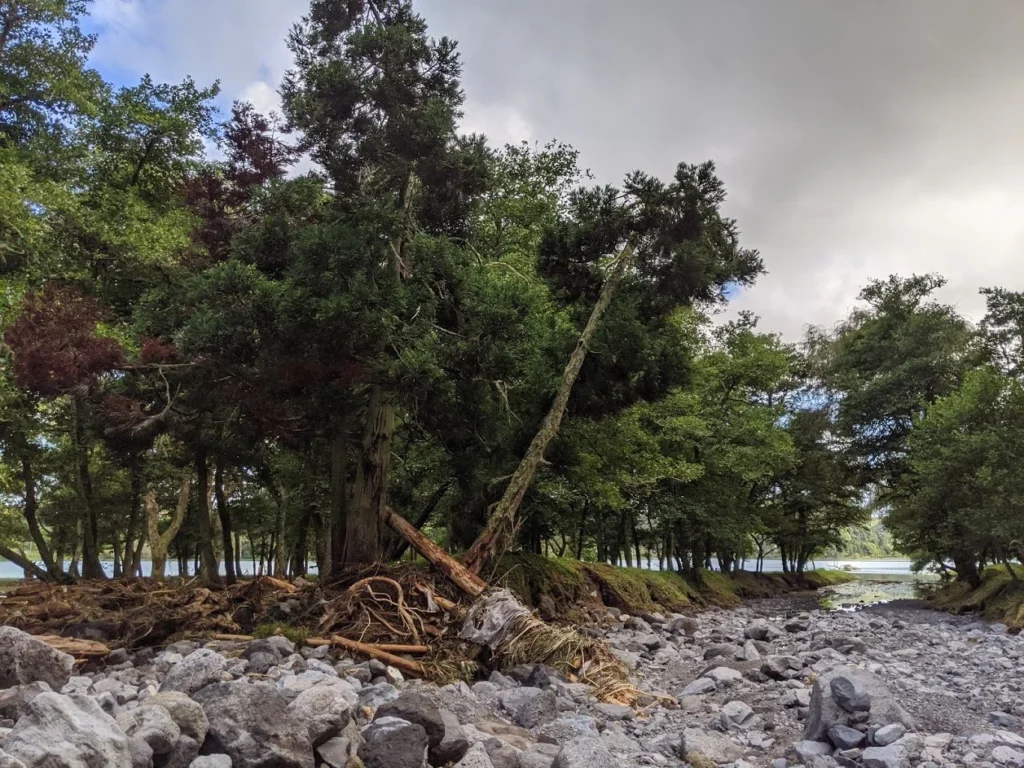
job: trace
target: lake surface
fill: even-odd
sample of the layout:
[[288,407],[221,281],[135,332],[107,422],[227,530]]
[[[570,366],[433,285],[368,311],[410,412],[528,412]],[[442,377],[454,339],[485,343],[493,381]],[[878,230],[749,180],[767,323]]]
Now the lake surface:
[[[0,579],[19,579],[24,577],[24,573],[20,567],[6,560],[0,559]],[[176,560],[166,562],[165,576],[178,576],[178,565]],[[242,575],[252,576],[255,572],[251,561],[242,561]],[[113,560],[102,561],[104,569],[108,576],[113,576]],[[151,561],[145,559],[142,564],[144,574],[148,577],[151,573]],[[316,564],[311,562],[309,566],[309,574],[317,574]],[[221,568],[221,575],[226,574],[222,563]]]

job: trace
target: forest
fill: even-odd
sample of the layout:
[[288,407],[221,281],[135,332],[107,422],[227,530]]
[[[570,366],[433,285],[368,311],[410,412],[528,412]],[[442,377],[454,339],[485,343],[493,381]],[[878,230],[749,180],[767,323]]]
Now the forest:
[[578,152],[563,142],[498,146],[458,130],[464,96],[456,42],[433,38],[409,0],[315,0],[287,38],[294,62],[280,86],[282,114],[262,114],[241,101],[222,115],[217,82],[109,84],[88,64],[95,38],[82,31],[90,0],[1,0],[0,25],[0,555],[40,581],[193,575],[212,587],[247,574],[322,575],[415,556],[408,530],[418,531],[479,574],[507,550],[680,571],[759,569],[766,557],[780,558],[792,574],[851,539],[874,540],[864,527],[880,517],[897,548],[916,563],[977,584],[984,566],[1024,561],[1024,293],[986,286],[986,315],[974,321],[938,299],[940,275],[881,276],[862,288],[857,305],[834,327],[810,327],[800,342],[788,342],[747,313],[724,315],[729,298],[771,268],[726,214],[726,184],[708,157],[632,172],[616,185],[596,185]]

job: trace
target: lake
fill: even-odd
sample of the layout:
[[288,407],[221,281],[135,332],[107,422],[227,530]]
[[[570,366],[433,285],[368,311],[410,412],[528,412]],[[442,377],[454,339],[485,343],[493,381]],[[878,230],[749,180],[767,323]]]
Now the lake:
[[[6,560],[0,559],[0,579],[19,579],[24,577],[22,569],[18,566]],[[165,571],[165,576],[178,576],[178,566],[176,560],[167,560]],[[252,576],[254,572],[251,561],[242,561],[242,568],[243,575]],[[108,576],[113,576],[113,560],[102,561],[104,569]],[[143,560],[143,573],[148,576],[151,572],[151,561]],[[310,574],[316,574],[317,570],[315,563],[310,563],[309,570]],[[225,573],[222,563],[221,568],[221,575]]]

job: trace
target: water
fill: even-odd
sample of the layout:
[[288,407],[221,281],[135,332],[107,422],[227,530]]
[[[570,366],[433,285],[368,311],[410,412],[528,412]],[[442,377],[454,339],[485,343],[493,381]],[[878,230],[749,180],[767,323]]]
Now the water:
[[[819,559],[807,564],[807,569],[819,569],[842,570],[861,575],[897,575],[914,576],[909,559],[896,559]],[[783,564],[780,559],[765,559],[763,563],[763,572],[779,573],[784,571]],[[647,560],[645,564],[641,562],[641,567],[645,567],[650,570],[658,570],[658,560]],[[751,559],[746,561],[743,568],[752,572],[756,566],[756,561]],[[713,567],[717,570],[717,562],[712,560]]]
[[[0,559],[0,579],[20,579],[24,577],[24,573],[20,567],[6,560]],[[165,569],[165,575],[169,577],[178,576],[178,565],[176,560],[168,560]],[[252,562],[242,560],[242,575],[251,576],[255,573]],[[107,575],[113,576],[113,560],[104,560],[102,564]],[[144,560],[142,564],[144,575],[150,576],[152,564],[150,560]],[[317,574],[316,564],[312,562],[309,565],[309,574]],[[220,570],[222,575],[226,574],[222,563]]]

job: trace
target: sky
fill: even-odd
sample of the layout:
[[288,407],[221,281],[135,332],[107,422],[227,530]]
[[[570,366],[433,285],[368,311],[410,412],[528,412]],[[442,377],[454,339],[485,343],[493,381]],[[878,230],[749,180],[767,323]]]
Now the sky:
[[[935,271],[949,280],[938,296],[975,320],[985,311],[979,287],[997,285],[1024,291],[1024,23],[1024,3],[1007,0],[640,0],[423,0],[417,4],[433,35],[455,37],[462,53],[467,100],[462,129],[486,133],[493,143],[559,140],[575,146],[599,183],[616,183],[633,168],[668,178],[678,163],[714,160],[730,194],[724,211],[738,222],[744,246],[759,249],[769,273],[731,300],[727,315],[749,309],[762,318],[761,327],[797,341],[808,323],[829,326],[847,314],[868,279]],[[220,79],[224,106],[239,97],[266,111],[278,105],[277,87],[291,60],[284,36],[306,10],[307,0],[95,0],[91,26],[99,36],[92,63],[112,82],[129,83],[148,71],[157,80],[176,81],[190,74],[201,86]]]

